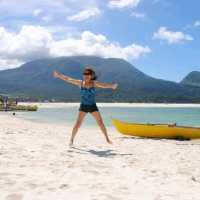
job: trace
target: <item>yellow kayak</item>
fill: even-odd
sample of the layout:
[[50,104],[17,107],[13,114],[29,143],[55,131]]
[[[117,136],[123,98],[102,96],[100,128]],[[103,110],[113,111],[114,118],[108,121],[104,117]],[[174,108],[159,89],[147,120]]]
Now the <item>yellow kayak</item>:
[[120,121],[116,119],[112,119],[112,122],[116,128],[119,132],[125,135],[136,136],[142,137],[157,138],[166,138],[189,139],[196,139],[200,138],[200,128],[194,127],[176,126],[176,124],[171,124],[173,125],[167,124],[147,124],[129,123]]

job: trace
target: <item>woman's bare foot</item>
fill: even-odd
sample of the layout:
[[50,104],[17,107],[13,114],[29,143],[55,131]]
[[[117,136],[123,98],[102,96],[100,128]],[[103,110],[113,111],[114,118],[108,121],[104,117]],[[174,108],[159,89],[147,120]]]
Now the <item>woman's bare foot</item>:
[[73,140],[70,140],[69,147],[73,147]]
[[107,139],[107,143],[112,144],[113,144],[111,140]]

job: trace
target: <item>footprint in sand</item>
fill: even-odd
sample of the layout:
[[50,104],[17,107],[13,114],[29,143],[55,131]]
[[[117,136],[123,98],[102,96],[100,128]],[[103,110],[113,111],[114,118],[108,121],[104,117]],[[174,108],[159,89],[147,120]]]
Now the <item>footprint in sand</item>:
[[61,189],[65,189],[69,187],[69,185],[67,184],[62,184],[58,187]]
[[4,172],[5,173],[0,173],[0,177],[4,177],[12,175],[10,174],[12,173],[8,173]]
[[33,183],[29,183],[28,186],[30,189],[36,189],[37,187],[37,185]]
[[5,134],[16,134],[16,132],[10,131],[6,131]]
[[94,170],[83,170],[83,172],[89,173],[95,175],[101,174],[98,172],[100,171]]
[[55,188],[52,187],[48,188],[48,190],[52,192],[58,190]]
[[115,196],[114,196],[110,194],[104,193],[99,195],[102,197],[105,197],[102,199],[110,199],[121,200],[122,198]]
[[49,144],[45,144],[41,147],[44,149],[55,149],[55,146]]
[[23,195],[21,194],[11,194],[5,197],[7,198],[4,200],[22,200],[23,199]]
[[26,165],[19,165],[20,168],[22,168],[26,167]]
[[20,178],[27,176],[24,174],[16,174],[16,176],[18,176]]

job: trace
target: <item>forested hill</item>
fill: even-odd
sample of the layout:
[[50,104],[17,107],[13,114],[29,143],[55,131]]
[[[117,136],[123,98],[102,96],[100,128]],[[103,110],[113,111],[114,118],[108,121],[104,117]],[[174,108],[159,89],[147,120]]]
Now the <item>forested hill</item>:
[[154,78],[145,74],[123,59],[110,58],[106,59],[93,56],[74,56],[70,57],[65,57],[42,59],[29,62],[18,68],[0,71],[0,93],[7,94],[14,96],[18,96],[35,97],[42,100],[47,99],[54,99],[58,101],[79,101],[79,88],[76,87],[56,79],[52,75],[52,71],[57,70],[65,74],[81,80],[83,68],[87,65],[91,65],[94,69],[99,77],[99,81],[119,84],[119,88],[115,91],[108,89],[98,89],[97,94],[97,100],[103,102],[179,102],[177,103],[186,102],[200,102],[200,88],[189,84],[177,83]]

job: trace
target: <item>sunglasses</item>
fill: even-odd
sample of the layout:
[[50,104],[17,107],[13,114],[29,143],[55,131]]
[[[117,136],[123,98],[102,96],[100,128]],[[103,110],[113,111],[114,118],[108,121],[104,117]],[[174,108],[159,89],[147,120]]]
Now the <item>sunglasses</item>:
[[88,72],[84,73],[82,74],[84,75],[91,75],[91,73],[86,73]]

